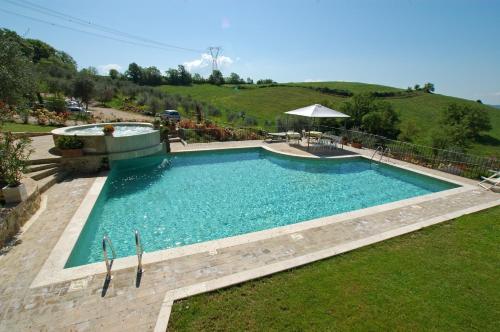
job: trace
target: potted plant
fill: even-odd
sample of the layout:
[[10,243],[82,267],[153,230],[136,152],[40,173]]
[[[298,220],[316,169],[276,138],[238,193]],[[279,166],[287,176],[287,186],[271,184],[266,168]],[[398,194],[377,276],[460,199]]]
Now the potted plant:
[[161,121],[160,119],[156,119],[153,121],[153,125],[154,129],[159,130],[161,126]]
[[83,154],[83,146],[84,144],[82,140],[76,136],[61,136],[57,138],[56,143],[57,148],[59,148],[63,157],[81,157]]
[[362,148],[362,140],[359,138],[353,138],[351,144],[351,146],[355,148],[360,149]]
[[114,129],[113,125],[109,124],[108,124],[104,126],[103,130],[104,134],[108,136],[112,136],[113,133],[115,129]]
[[18,203],[27,199],[27,191],[25,185],[21,182],[22,178],[22,174],[26,171],[27,161],[32,151],[30,148],[30,139],[26,137],[16,139],[12,133],[8,132],[0,136],[0,174],[2,182],[7,184],[1,189],[6,203]]
[[341,139],[341,144],[343,145],[347,145],[348,141],[348,137],[346,136],[342,136]]

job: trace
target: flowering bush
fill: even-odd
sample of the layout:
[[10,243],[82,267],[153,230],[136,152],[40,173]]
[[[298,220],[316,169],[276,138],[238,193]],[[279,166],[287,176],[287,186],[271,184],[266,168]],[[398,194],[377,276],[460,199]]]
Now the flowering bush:
[[40,125],[47,125],[64,126],[69,116],[69,113],[65,112],[58,113],[47,111],[49,110],[43,109],[35,109],[37,110],[33,111],[33,116],[37,119],[37,123]]

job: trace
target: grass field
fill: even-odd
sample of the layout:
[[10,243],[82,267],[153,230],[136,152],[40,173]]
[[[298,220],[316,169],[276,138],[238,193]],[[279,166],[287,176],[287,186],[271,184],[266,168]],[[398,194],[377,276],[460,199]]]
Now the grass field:
[[57,128],[58,127],[48,126],[43,126],[31,124],[26,124],[14,123],[8,122],[10,123],[4,123],[4,124],[1,129],[4,131],[19,132],[49,132],[52,130]]
[[[313,82],[311,83],[288,83],[299,87],[285,86],[241,89],[225,86],[219,87],[211,85],[195,85],[190,87],[172,86],[165,86],[161,88],[171,94],[189,95],[197,100],[208,102],[222,109],[237,112],[244,112],[248,115],[257,118],[258,126],[273,130],[275,118],[283,116],[283,112],[315,103],[330,102],[335,108],[340,109],[349,98],[329,95],[307,88],[300,88],[305,86],[318,87],[325,86],[331,88],[346,89],[356,93],[364,93],[372,91],[400,91],[401,89],[378,85],[348,82]],[[436,127],[441,112],[451,103],[464,103],[487,110],[490,116],[493,129],[484,136],[479,143],[472,147],[471,152],[477,154],[500,157],[500,111],[492,107],[463,99],[436,94],[420,93],[416,96],[403,98],[388,98],[380,99],[391,103],[400,114],[402,123],[412,120],[416,122],[419,128],[419,132],[413,140],[417,143],[426,145],[430,144],[430,132]],[[221,117],[212,118],[217,121],[227,122],[226,117],[223,113]]]
[[319,262],[230,288],[178,301],[174,304],[169,324],[169,331],[356,331],[497,331],[500,324],[500,253],[498,240],[500,236],[500,206],[482,212],[470,215]]
[[289,83],[289,85],[293,85],[305,87],[326,87],[332,89],[339,89],[348,90],[355,94],[373,92],[375,91],[380,92],[391,92],[402,91],[406,89],[403,89],[375,84],[352,82],[300,82],[296,83]]

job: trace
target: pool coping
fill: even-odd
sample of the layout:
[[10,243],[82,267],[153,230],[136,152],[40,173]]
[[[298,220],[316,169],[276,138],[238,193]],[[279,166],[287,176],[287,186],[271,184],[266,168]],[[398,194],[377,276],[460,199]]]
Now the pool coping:
[[[211,252],[227,247],[268,239],[309,229],[345,221],[354,218],[366,216],[377,213],[420,203],[425,201],[448,196],[476,189],[477,187],[463,182],[414,169],[404,165],[400,165],[381,161],[381,163],[396,167],[458,185],[459,187],[375,206],[323,217],[259,231],[213,240],[188,245],[176,248],[163,249],[152,252],[145,252],[143,256],[143,264],[149,264],[204,252]],[[96,177],[91,187],[46,260],[30,286],[33,288],[86,277],[97,274],[105,273],[106,269],[103,261],[69,268],[64,267],[92,210],[107,179],[109,173],[105,172]],[[322,158],[326,159],[357,158],[361,157],[367,159],[371,159],[363,155],[348,155],[328,157],[306,156],[275,150],[267,146],[257,145],[256,146],[212,148],[206,149],[194,149],[176,152],[173,154],[188,152],[225,150],[234,149],[262,148],[274,153],[303,158]],[[115,259],[112,266],[114,271],[137,266],[137,256],[128,256]]]

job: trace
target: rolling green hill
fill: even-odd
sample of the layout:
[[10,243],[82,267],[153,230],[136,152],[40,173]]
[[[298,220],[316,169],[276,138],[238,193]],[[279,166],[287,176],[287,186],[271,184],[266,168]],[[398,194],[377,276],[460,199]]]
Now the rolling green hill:
[[[234,112],[242,112],[257,119],[259,126],[271,129],[276,117],[283,116],[283,112],[315,103],[321,103],[328,102],[338,109],[351,98],[323,93],[310,88],[324,87],[347,90],[356,93],[403,91],[402,89],[379,85],[350,82],[313,82],[309,83],[291,83],[269,87],[258,87],[254,86],[240,89],[232,86],[194,85],[189,87],[183,86],[163,86],[162,89],[168,93],[184,95],[189,95],[195,100],[208,102],[223,110]],[[451,103],[467,104],[485,109],[489,113],[493,129],[484,135],[479,143],[475,144],[469,152],[476,154],[500,157],[500,110],[468,100],[443,95],[420,92],[406,97],[399,97],[379,98],[391,103],[400,114],[402,123],[413,119],[417,124],[420,130],[414,142],[426,145],[430,143],[430,131],[436,127],[441,112]],[[228,122],[224,113],[214,119],[223,122]]]

